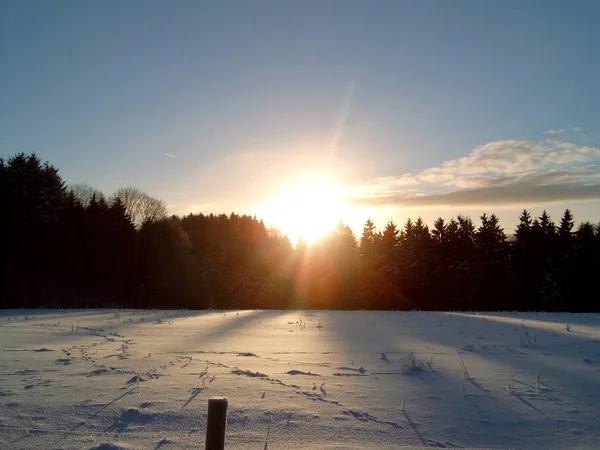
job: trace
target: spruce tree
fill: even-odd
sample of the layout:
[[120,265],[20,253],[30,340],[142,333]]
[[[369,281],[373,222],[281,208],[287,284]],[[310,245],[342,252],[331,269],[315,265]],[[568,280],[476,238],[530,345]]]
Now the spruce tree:
[[561,238],[566,239],[564,238],[570,239],[572,236],[572,232],[574,225],[574,219],[572,214],[570,210],[566,209],[562,217],[558,228],[558,232]]
[[400,264],[399,253],[400,233],[395,223],[390,220],[381,234],[380,244],[379,269],[379,277],[381,281],[381,285],[375,294],[377,295],[380,307],[388,309],[397,307],[397,298],[398,300],[397,289],[399,280]]
[[378,253],[380,249],[380,236],[377,232],[374,223],[368,218],[363,228],[363,232],[360,242],[360,255],[359,276],[360,302],[364,308],[373,308],[377,306],[377,301],[373,297],[372,293],[377,290],[380,281],[378,278]]
[[524,244],[529,238],[531,234],[532,224],[532,219],[530,213],[524,209],[521,214],[519,218],[519,223],[515,232],[515,236],[518,242]]
[[476,294],[475,304],[478,309],[500,309],[507,295],[508,277],[506,247],[505,248],[506,236],[500,226],[497,216],[493,214],[488,217],[485,213],[480,217],[481,224],[477,231],[476,239],[477,245],[477,259],[475,279],[476,283],[474,287]]

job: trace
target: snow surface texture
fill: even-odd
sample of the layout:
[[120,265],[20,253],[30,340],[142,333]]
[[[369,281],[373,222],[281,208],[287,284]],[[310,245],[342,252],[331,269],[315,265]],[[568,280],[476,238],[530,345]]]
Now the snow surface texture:
[[549,449],[554,448],[600,448],[600,315],[569,314],[282,311],[128,311],[124,310],[36,311],[0,311],[0,447],[15,449],[163,449],[204,447],[207,399],[216,395],[229,397],[227,449],[341,448],[462,447]]

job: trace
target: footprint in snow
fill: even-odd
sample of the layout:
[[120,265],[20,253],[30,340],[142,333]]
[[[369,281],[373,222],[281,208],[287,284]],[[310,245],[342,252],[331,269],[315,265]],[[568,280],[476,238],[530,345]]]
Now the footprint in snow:
[[327,393],[324,387],[325,383],[322,383],[320,386],[320,390],[322,393],[324,397],[325,395],[326,397]]

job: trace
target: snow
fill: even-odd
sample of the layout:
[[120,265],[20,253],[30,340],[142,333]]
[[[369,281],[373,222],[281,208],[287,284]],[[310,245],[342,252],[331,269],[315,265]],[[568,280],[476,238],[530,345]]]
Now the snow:
[[0,447],[15,449],[155,449],[204,448],[207,398],[228,397],[227,449],[341,448],[458,447],[533,449],[566,448],[600,448],[600,316],[591,314],[293,311],[228,311],[6,310],[0,312]]

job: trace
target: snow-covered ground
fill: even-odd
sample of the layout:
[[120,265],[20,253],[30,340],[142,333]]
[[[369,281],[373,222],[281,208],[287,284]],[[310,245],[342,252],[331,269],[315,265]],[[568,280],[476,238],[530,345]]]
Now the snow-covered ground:
[[552,448],[600,448],[600,315],[500,313],[486,314],[402,312],[259,311],[229,312],[93,310],[67,311],[0,311],[0,448],[157,449],[204,447],[207,399],[216,395],[229,397],[227,449],[341,448],[466,447],[547,449]]

